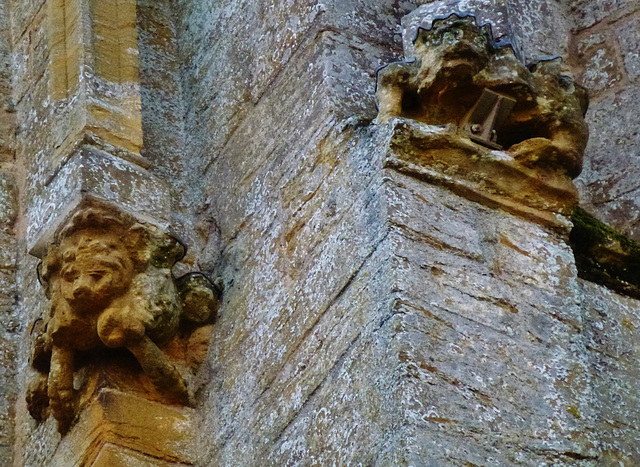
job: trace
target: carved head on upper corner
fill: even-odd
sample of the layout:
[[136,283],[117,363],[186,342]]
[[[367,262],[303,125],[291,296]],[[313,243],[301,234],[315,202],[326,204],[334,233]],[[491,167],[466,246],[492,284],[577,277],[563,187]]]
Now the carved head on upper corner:
[[130,215],[103,207],[89,207],[79,211],[61,228],[50,245],[40,267],[41,276],[46,293],[50,297],[55,294],[69,303],[72,309],[80,311],[91,309],[96,310],[102,309],[128,289],[135,275],[147,269],[150,263],[170,268],[183,254],[183,248],[178,242],[139,223]]
[[584,118],[588,104],[586,90],[574,82],[559,58],[551,58],[527,67],[516,56],[512,48],[494,43],[489,26],[477,27],[475,18],[452,15],[446,19],[436,20],[430,29],[419,29],[415,41],[416,61],[393,63],[378,71],[377,95],[379,111],[377,122],[383,123],[394,117],[408,118],[431,125],[452,124],[462,128],[486,89],[516,102],[497,130],[496,146],[504,149],[525,166],[550,168],[563,171],[574,178],[581,171],[582,157],[588,138],[588,130]]

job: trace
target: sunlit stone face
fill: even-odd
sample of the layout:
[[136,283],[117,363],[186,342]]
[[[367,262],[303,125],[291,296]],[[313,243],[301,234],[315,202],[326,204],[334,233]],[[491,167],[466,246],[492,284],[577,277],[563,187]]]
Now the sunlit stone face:
[[126,248],[118,238],[118,232],[107,232],[87,229],[74,233],[63,241],[61,247],[62,264],[60,271],[60,288],[62,296],[70,305],[72,309],[85,312],[98,311],[104,308],[116,297],[122,294],[130,285],[134,272],[133,265]]

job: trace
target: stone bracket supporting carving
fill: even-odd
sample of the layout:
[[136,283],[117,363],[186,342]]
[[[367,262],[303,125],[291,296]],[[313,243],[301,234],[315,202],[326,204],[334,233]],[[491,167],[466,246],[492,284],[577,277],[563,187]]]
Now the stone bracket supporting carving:
[[[563,72],[561,59],[551,60],[526,67],[515,54],[513,48],[496,42],[489,25],[478,26],[478,20],[473,16],[441,11],[449,2],[436,2],[409,15],[414,28],[404,32],[413,38],[410,54],[415,57],[415,61],[394,63],[378,71],[377,97],[379,106],[378,123],[390,125],[393,136],[391,140],[392,153],[387,160],[387,166],[448,187],[462,195],[493,207],[498,207],[552,227],[567,229],[567,219],[577,201],[577,193],[571,179],[580,174],[583,154],[588,138],[588,131],[584,118],[587,104],[586,91]],[[508,30],[503,22],[497,27]]]
[[463,121],[461,126],[468,135],[470,139],[491,148],[498,149],[503,149],[497,142],[498,132],[506,119],[517,102],[510,97],[485,89],[477,102]]
[[431,183],[445,187],[461,196],[493,208],[498,208],[541,224],[567,232],[572,227],[567,219],[578,200],[577,189],[568,177],[554,172],[543,174],[538,170],[523,166],[503,152],[478,146],[459,134],[454,126],[442,128],[424,125],[411,120],[398,118],[389,122],[391,132],[388,143],[388,149],[384,161],[385,166]]
[[169,406],[116,390],[103,389],[88,406],[77,421],[77,428],[64,439],[49,465],[62,466],[79,465],[97,467],[128,467],[136,465],[166,467],[184,465],[192,465],[195,460],[195,414],[193,409]]
[[32,255],[42,257],[55,232],[72,213],[80,209],[91,200],[101,200],[133,215],[140,220],[166,230],[170,222],[170,206],[169,185],[142,167],[92,145],[85,144],[79,147],[68,161],[58,171],[43,190],[37,194],[27,211],[27,247]]

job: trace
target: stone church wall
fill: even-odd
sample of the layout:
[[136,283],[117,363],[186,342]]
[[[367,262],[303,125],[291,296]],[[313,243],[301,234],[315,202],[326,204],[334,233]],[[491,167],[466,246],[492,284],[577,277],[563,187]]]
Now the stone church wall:
[[[398,122],[376,125],[376,70],[403,57],[401,18],[426,2],[391,0],[271,1],[137,0],[137,17],[142,171],[170,190],[167,220],[172,234],[188,247],[185,258],[172,270],[176,276],[199,270],[222,283],[223,295],[205,361],[193,377],[194,446],[188,461],[126,445],[127,455],[149,466],[352,465],[634,465],[640,462],[638,384],[640,309],[636,300],[579,278],[566,229],[557,229],[487,206],[428,178],[396,170]],[[0,283],[1,343],[0,465],[47,466],[73,457],[78,433],[59,434],[53,416],[39,424],[30,417],[24,397],[31,377],[32,324],[48,307],[27,242],[29,225],[39,223],[37,201],[62,170],[72,150],[68,137],[85,125],[86,88],[71,89],[63,104],[51,102],[47,5],[40,0],[0,3],[0,100]],[[576,78],[590,90],[591,105],[587,118],[591,133],[583,174],[577,180],[582,205],[637,239],[637,158],[640,152],[640,120],[633,111],[639,89],[640,11],[634,2],[510,1],[511,15],[527,56],[565,55]]]

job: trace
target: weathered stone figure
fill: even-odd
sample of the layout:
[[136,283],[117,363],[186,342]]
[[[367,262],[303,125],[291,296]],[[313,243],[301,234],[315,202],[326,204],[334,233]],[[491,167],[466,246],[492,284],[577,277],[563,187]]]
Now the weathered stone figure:
[[[515,55],[510,47],[493,43],[490,26],[478,27],[475,18],[452,15],[447,18],[436,20],[430,29],[419,29],[415,42],[416,61],[391,64],[379,71],[377,95],[379,106],[378,122],[383,123],[392,117],[405,117],[431,125],[453,124],[464,128],[486,90],[515,102],[510,112],[501,116],[497,135],[493,135],[498,147],[502,147],[520,163],[530,167],[545,167],[563,171],[573,178],[581,172],[583,154],[588,140],[588,130],[584,117],[588,103],[587,92],[568,75],[562,72],[560,59],[550,59],[527,67]],[[471,126],[470,131],[479,133],[484,130],[477,124]]]
[[188,398],[187,388],[181,374],[159,347],[176,336],[182,323],[191,323],[191,327],[208,323],[214,316],[218,306],[218,290],[202,275],[189,275],[174,281],[170,268],[185,254],[181,243],[156,228],[138,223],[131,217],[113,210],[91,207],[77,212],[54,238],[41,264],[40,276],[50,302],[49,315],[43,320],[31,363],[43,376],[33,384],[28,396],[29,408],[35,418],[42,419],[48,403],[61,432],[67,431],[75,416],[77,399],[74,389],[75,353],[101,347],[129,349],[155,387],[171,401],[185,403]]

